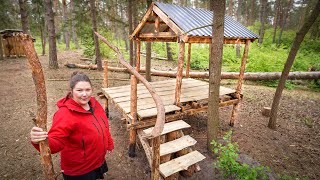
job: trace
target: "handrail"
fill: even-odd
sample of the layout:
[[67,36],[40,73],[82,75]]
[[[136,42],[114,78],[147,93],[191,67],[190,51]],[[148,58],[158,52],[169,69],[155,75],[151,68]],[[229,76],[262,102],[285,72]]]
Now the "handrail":
[[151,134],[152,137],[155,137],[160,136],[164,126],[165,120],[165,109],[163,103],[158,94],[156,94],[155,90],[147,80],[141,75],[129,64],[124,60],[123,56],[117,47],[114,46],[109,42],[102,36],[99,33],[95,32],[94,32],[97,36],[100,39],[105,43],[113,50],[117,53],[117,56],[121,64],[125,66],[128,70],[131,73],[140,81],[143,83],[150,93],[152,97],[155,102],[157,109],[157,118],[155,126],[152,131]]
[[110,43],[102,36],[98,33],[94,32],[97,37],[99,38],[105,43],[113,50],[117,53],[117,56],[121,64],[125,66],[128,70],[131,73],[139,80],[143,83],[150,93],[152,97],[155,102],[157,109],[157,117],[155,125],[151,133],[151,137],[153,138],[153,155],[152,164],[151,171],[152,169],[151,179],[156,180],[158,180],[160,176],[159,168],[160,162],[160,136],[162,131],[163,131],[165,120],[165,109],[163,103],[158,94],[156,94],[155,90],[147,80],[136,70],[129,64],[124,60],[123,56],[117,47],[114,46]]

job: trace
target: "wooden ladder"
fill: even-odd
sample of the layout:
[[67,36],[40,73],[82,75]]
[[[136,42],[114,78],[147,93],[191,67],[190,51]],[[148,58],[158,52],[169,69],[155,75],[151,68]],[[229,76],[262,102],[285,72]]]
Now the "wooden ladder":
[[[160,157],[160,163],[159,170],[160,168],[160,173],[163,179],[178,179],[179,175],[188,176],[192,176],[195,171],[200,171],[200,167],[197,163],[205,158],[205,156],[198,152],[193,150],[192,148],[196,143],[197,141],[188,135],[183,135],[182,129],[183,129],[192,127],[183,120],[179,120],[163,124],[164,128],[161,134]],[[150,167],[152,166],[152,157],[153,159],[151,143],[152,139],[150,136],[153,127],[146,129],[142,130],[138,130],[138,136],[146,154]]]

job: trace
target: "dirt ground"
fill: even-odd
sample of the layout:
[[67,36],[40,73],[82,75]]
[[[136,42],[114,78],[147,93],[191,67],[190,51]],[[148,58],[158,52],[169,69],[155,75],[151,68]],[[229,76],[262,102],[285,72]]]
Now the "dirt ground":
[[[243,88],[244,97],[241,104],[239,114],[233,130],[233,140],[239,143],[240,154],[249,157],[263,165],[268,166],[276,173],[285,174],[292,176],[306,177],[310,179],[320,179],[320,93],[303,88],[298,88],[294,90],[285,90],[281,101],[276,130],[272,130],[267,127],[268,119],[260,114],[262,107],[271,105],[275,88],[256,85],[251,82],[245,82]],[[30,145],[29,134],[30,130],[33,125],[32,119],[36,113],[36,95],[30,69],[27,60],[23,58],[11,58],[0,61],[0,121],[0,179],[43,179],[42,170],[39,158],[39,153]],[[107,158],[109,169],[107,180],[128,179],[133,180],[150,179],[150,169],[142,147],[138,145],[136,158],[129,158],[127,154],[128,136],[125,126],[122,122],[120,113],[111,105],[111,116],[109,120],[111,127],[111,132],[115,142],[115,150]],[[45,73],[48,101],[48,127],[50,127],[52,115],[57,109],[55,105],[56,101],[65,96],[68,90],[67,80],[74,69],[68,69],[62,65],[66,62],[84,63],[79,60],[81,52],[62,51],[58,53],[59,70],[48,70],[48,56],[39,56]],[[206,125],[207,113],[187,117],[183,119],[193,127],[187,132],[198,141],[195,148],[206,156],[205,160],[199,163],[202,170],[189,179],[222,179],[212,167],[213,158],[206,147]],[[94,70],[81,70],[89,74],[94,86],[94,94],[100,92],[103,74]],[[228,123],[231,113],[231,107],[220,108],[221,135],[229,129]],[[110,86],[117,86],[130,83],[129,81],[111,80],[115,78],[127,78],[129,75],[118,73],[110,73]],[[175,68],[172,64],[162,61],[153,63],[153,68]],[[60,171],[59,162],[59,154],[54,154],[53,159],[56,174]],[[235,81],[222,80],[222,84],[229,87],[235,87]],[[57,179],[62,179],[61,174]]]

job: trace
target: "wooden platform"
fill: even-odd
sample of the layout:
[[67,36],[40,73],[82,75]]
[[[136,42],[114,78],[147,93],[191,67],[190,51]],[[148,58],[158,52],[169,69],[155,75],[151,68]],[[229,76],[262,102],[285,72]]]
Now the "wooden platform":
[[[207,100],[208,98],[209,83],[202,81],[188,78],[190,79],[183,79],[182,82],[181,103],[184,104],[191,102],[194,102],[202,100]],[[166,113],[170,113],[181,110],[182,108],[174,105],[175,87],[176,79],[169,79],[171,80],[159,81],[150,83],[155,89],[157,93],[161,98],[165,106]],[[102,90],[106,97],[114,103],[119,110],[125,114],[129,115],[130,111],[130,91],[131,85],[116,87],[107,88],[103,88]],[[143,84],[138,84],[138,89],[137,94],[138,98],[137,103],[138,116],[140,120],[151,118],[156,116],[157,112],[155,104],[150,94]],[[220,86],[220,93],[221,99],[225,95],[231,94],[235,93],[235,90],[227,88]]]

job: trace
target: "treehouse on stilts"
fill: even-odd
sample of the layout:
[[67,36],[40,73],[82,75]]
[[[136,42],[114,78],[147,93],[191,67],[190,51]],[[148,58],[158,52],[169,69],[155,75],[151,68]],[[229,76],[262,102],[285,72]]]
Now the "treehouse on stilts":
[[[130,132],[129,156],[135,156],[135,147],[137,136],[141,141],[150,165],[152,173],[152,179],[157,179],[162,178],[167,179],[176,178],[181,175],[186,176],[190,176],[201,168],[197,163],[205,158],[202,154],[192,148],[196,142],[192,137],[183,134],[182,129],[191,127],[187,123],[181,120],[183,116],[207,111],[208,105],[208,96],[209,86],[208,82],[189,78],[191,49],[192,43],[211,43],[212,29],[212,12],[207,10],[182,7],[156,2],[151,5],[147,12],[130,37],[136,44],[136,64],[134,68],[124,64],[133,75],[131,77],[131,85],[118,87],[103,88],[103,92],[108,101],[114,104],[123,114],[127,123],[127,128]],[[175,79],[147,83],[138,72],[140,69],[140,48],[141,41],[152,42],[175,42],[179,43],[179,48],[178,65]],[[235,89],[220,87],[220,107],[227,106],[233,106],[230,125],[233,125],[236,118],[237,110],[242,96],[241,91],[242,83],[245,70],[245,66],[250,43],[259,37],[258,36],[230,17],[225,16],[224,44],[244,44],[245,46],[240,69],[238,83]],[[186,67],[186,72],[183,71],[185,47],[188,43],[188,53]],[[107,64],[105,67],[105,78],[107,78]],[[123,60],[123,57],[118,53],[118,58]],[[157,97],[161,100],[154,101]]]

